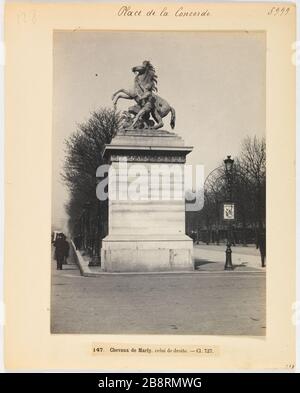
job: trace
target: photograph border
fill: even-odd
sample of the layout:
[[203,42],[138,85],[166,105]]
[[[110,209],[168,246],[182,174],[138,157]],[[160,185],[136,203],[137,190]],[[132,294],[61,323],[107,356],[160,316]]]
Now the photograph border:
[[[180,20],[172,15],[166,19],[155,16],[156,30],[247,31],[267,31],[267,80],[266,130],[267,152],[267,253],[269,262],[267,276],[267,334],[265,338],[261,337],[135,335],[50,335],[50,274],[51,182],[52,95],[53,91],[52,70],[52,30],[154,30],[152,17],[121,18],[116,14],[121,4],[6,4],[5,26],[6,46],[6,186],[5,295],[6,313],[5,336],[5,366],[10,369],[153,369],[187,369],[293,369],[295,365],[295,326],[293,322],[293,307],[295,300],[295,119],[295,67],[292,60],[295,37],[295,5],[289,4],[291,11],[288,18],[279,20],[267,14],[271,7],[271,3],[241,4],[183,4],[186,9],[208,8],[212,16],[200,20],[191,18]],[[217,355],[210,358],[184,355],[184,363],[178,355],[133,355],[127,358],[123,355],[93,356],[92,349],[95,342],[105,345],[175,345],[188,346],[192,344],[218,347]],[[140,9],[161,8],[163,3],[135,5]],[[170,3],[165,5],[172,11],[180,5]],[[35,233],[35,248],[33,253],[31,236]],[[284,211],[278,207],[284,202],[287,207]]]

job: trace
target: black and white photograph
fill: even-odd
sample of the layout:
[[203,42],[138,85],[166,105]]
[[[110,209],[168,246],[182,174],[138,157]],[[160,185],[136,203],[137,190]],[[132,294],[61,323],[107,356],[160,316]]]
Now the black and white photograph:
[[163,32],[127,31],[53,31],[53,114],[52,159],[51,296],[51,334],[137,334],[266,336],[266,274],[267,266],[266,243],[266,34],[258,31]]

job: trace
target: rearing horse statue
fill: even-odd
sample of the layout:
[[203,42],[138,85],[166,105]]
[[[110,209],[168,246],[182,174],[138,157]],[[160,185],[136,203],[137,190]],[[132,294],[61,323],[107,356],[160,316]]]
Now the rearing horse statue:
[[[156,129],[163,127],[163,123],[162,119],[171,112],[171,119],[170,124],[173,130],[175,126],[175,112],[174,108],[170,106],[168,102],[153,92],[157,92],[157,76],[154,68],[149,61],[144,61],[141,66],[136,66],[131,69],[135,73],[134,84],[134,88],[130,90],[121,89],[114,93],[112,97],[113,103],[116,108],[119,98],[126,99],[135,100],[136,104],[128,109],[129,114],[133,115],[133,121],[131,126],[134,127],[137,125],[140,127]],[[150,118],[150,114],[156,123],[156,125]]]

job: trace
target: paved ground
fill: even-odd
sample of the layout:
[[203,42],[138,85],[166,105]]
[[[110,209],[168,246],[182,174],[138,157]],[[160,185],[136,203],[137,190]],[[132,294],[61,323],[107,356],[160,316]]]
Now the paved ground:
[[[184,274],[174,274],[104,275],[96,277],[82,277],[71,255],[69,263],[62,271],[57,271],[54,260],[52,265],[51,332],[56,333],[150,334],[191,334],[234,335],[265,335],[265,272],[258,270],[244,270],[229,272],[208,269],[204,272]],[[206,249],[207,257],[202,259],[206,260],[210,251]],[[220,252],[214,250],[210,252]]]
[[[221,271],[224,269],[225,259],[225,254],[226,246],[223,244],[218,246],[216,245],[209,245],[202,244],[194,246],[194,250],[195,266],[197,270],[204,271]],[[236,246],[232,246],[232,262],[235,271],[265,271],[265,268],[261,268],[261,263],[260,252],[253,246],[244,247]]]
[[[244,255],[250,255],[257,256],[260,260],[260,254],[259,250],[254,246],[256,245],[249,245],[245,246],[235,245],[237,246],[232,246],[232,249],[233,253],[236,253]],[[215,251],[225,251],[226,247],[227,246],[223,243],[219,244],[221,245],[212,244],[206,245],[206,243],[204,243],[200,242],[199,245],[195,245],[196,248],[200,248],[204,250]]]

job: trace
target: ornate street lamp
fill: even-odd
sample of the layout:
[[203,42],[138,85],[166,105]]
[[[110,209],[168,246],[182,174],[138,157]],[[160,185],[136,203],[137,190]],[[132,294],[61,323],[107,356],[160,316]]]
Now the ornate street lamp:
[[228,202],[232,202],[232,180],[233,168],[234,160],[230,158],[232,157],[229,154],[226,159],[224,161],[225,166],[225,170],[227,185],[226,183],[227,191],[227,198],[226,198]]
[[228,155],[226,159],[224,160],[225,168],[226,172],[231,173],[232,173],[233,165],[234,161],[235,160],[231,159],[231,155]]
[[232,255],[231,244],[231,224],[235,217],[234,204],[232,200],[232,189],[233,171],[233,167],[234,161],[229,154],[224,161],[225,166],[226,182],[226,201],[223,206],[223,218],[228,222],[226,252],[226,260],[224,270],[233,270],[232,260],[231,253]]

